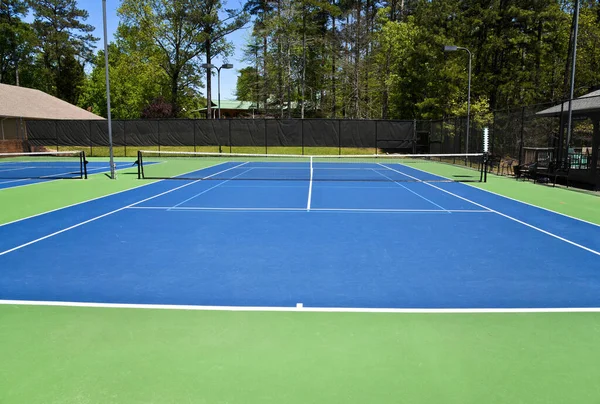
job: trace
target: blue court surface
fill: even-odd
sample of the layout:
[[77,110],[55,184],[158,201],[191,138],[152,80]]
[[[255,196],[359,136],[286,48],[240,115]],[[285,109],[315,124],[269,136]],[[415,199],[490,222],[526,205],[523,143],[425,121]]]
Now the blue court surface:
[[[15,187],[64,178],[80,178],[81,168],[78,161],[55,161],[51,162],[43,161],[3,161],[0,158],[0,189]],[[87,171],[89,175],[111,171],[108,162],[95,162],[87,162]],[[122,169],[131,167],[131,163],[116,163],[116,169]]]
[[[215,306],[295,307],[300,303],[307,308],[425,309],[600,308],[600,227],[455,182],[426,182],[432,175],[402,164],[371,165],[367,163],[351,169],[389,170],[390,181],[337,181],[327,165],[314,165],[314,181],[252,180],[237,179],[142,182],[145,186],[39,216],[0,226],[0,300]],[[204,169],[198,175],[215,178],[239,164],[228,162]],[[416,181],[403,183],[395,179],[397,173]],[[270,169],[298,168],[281,164]]]

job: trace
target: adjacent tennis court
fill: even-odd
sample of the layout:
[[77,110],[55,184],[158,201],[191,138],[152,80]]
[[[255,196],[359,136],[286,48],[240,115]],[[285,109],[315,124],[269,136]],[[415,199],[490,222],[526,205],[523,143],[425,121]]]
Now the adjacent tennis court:
[[[0,226],[0,299],[11,302],[53,302],[140,305],[162,305],[269,310],[429,310],[433,311],[456,310],[596,310],[600,305],[600,274],[597,270],[600,253],[600,227],[481,190],[455,180],[479,180],[481,170],[451,167],[441,158],[420,162],[392,157],[341,158],[190,155],[167,155],[146,156],[139,166],[145,178],[173,178],[83,204]],[[101,246],[101,254],[91,253],[91,246]],[[439,167],[450,175],[441,177]]]
[[[59,179],[85,179],[88,175],[106,172],[110,170],[109,164],[102,161],[87,161],[85,153],[77,151],[68,151],[64,152],[44,152],[22,153],[0,153],[0,189],[22,186]],[[116,163],[116,170],[130,167],[129,163]]]

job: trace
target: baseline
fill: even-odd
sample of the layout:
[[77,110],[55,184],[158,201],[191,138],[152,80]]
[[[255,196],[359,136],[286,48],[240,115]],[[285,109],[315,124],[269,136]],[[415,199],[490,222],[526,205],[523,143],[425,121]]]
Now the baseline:
[[63,307],[103,308],[120,309],[176,310],[189,311],[228,311],[251,312],[311,312],[334,313],[374,313],[407,314],[513,314],[558,313],[600,313],[600,308],[596,307],[588,308],[584,307],[578,308],[464,308],[407,309],[397,308],[363,308],[357,307],[353,308],[337,307],[307,307],[299,303],[294,307],[274,306],[212,306],[190,305],[136,304],[110,303],[95,303],[48,301],[8,300],[0,300],[0,305],[48,306]]

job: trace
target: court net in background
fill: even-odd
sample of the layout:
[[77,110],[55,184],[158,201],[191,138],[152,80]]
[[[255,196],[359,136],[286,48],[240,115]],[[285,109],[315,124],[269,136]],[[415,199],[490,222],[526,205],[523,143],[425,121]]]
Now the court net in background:
[[316,156],[263,154],[231,154],[223,153],[138,151],[138,177],[146,179],[221,180],[276,180],[291,181],[295,180],[314,181],[379,181],[410,182],[415,181],[438,182],[458,181],[467,182],[482,182],[484,175],[483,154],[427,155],[399,155],[395,154],[354,156],[348,155],[335,156],[320,155]]
[[87,178],[86,157],[84,151],[66,151],[64,152],[42,152],[20,153],[0,153],[0,179],[83,179]]

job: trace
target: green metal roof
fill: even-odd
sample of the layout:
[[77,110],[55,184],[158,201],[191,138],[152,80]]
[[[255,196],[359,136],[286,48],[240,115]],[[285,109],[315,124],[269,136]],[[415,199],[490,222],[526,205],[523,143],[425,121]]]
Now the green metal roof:
[[[254,107],[254,103],[250,101],[226,100],[221,100],[221,109],[250,111]],[[219,102],[213,100],[211,104],[213,109],[217,108]],[[197,111],[206,111],[208,108],[202,108]]]

